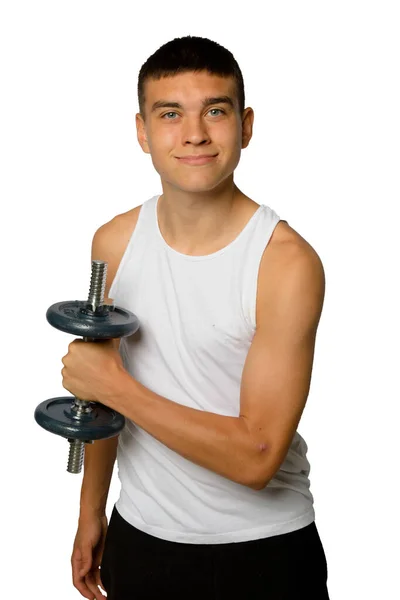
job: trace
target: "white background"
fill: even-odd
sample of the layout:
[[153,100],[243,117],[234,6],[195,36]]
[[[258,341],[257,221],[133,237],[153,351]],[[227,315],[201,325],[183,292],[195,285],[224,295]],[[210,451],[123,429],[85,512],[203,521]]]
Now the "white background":
[[[212,38],[232,51],[244,74],[247,105],[255,110],[254,137],[244,152],[234,179],[240,188],[257,202],[267,204],[314,246],[323,261],[326,275],[326,297],[318,333],[310,396],[298,430],[308,443],[317,524],[328,561],[328,584],[331,600],[398,599],[397,571],[399,562],[398,426],[399,256],[398,232],[400,119],[398,2],[378,1],[180,2],[34,1],[3,3],[0,14],[1,156],[2,357],[3,407],[2,414],[1,597],[71,600],[82,596],[71,586],[70,557],[77,522],[81,476],[66,473],[68,442],[41,429],[32,418],[36,405],[48,398],[67,394],[61,384],[61,359],[73,338],[50,327],[44,318],[48,306],[57,301],[87,297],[90,268],[90,245],[94,231],[113,216],[138,205],[161,191],[159,176],[137,143],[135,125],[137,76],[142,63],[164,42],[189,34]],[[108,503],[108,517],[120,491],[115,470]]]

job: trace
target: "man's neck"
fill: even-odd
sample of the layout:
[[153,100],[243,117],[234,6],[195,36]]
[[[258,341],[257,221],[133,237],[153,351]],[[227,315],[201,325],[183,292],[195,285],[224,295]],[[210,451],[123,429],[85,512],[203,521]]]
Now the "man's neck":
[[232,181],[232,185],[219,191],[213,190],[208,193],[188,193],[181,190],[171,189],[163,184],[163,193],[158,200],[158,221],[160,230],[166,242],[174,248],[179,247],[181,252],[186,253],[206,248],[219,239],[230,226],[234,217],[237,204],[244,196]]

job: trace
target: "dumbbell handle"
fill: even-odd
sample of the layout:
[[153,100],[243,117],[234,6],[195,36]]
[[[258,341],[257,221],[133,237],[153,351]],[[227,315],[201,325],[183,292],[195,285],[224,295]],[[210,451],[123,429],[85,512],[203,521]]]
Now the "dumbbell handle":
[[[104,305],[104,297],[107,273],[107,264],[105,261],[97,260],[93,260],[91,268],[91,278],[88,299],[88,306],[94,313]],[[72,408],[78,415],[90,412],[91,409],[90,402],[84,401],[76,397],[76,403]],[[83,337],[83,341],[95,341],[94,338]]]
[[[88,298],[88,304],[91,310],[95,312],[104,305],[104,296],[107,273],[107,265],[106,261],[94,260],[92,262],[90,286]],[[70,447],[68,462],[67,471],[75,474],[80,473],[84,458],[84,446],[85,442],[74,439],[69,439]],[[76,397],[71,410],[76,413],[78,419],[83,415],[92,411],[91,403]],[[83,341],[95,341],[94,338],[83,337]],[[85,443],[93,443],[90,439]]]
[[[90,401],[88,401],[82,400],[75,396],[75,402],[71,409],[75,412],[77,417],[78,417],[83,414],[86,414],[92,410],[91,406]],[[93,338],[85,337],[83,337],[83,341],[87,342],[90,341],[97,341]]]

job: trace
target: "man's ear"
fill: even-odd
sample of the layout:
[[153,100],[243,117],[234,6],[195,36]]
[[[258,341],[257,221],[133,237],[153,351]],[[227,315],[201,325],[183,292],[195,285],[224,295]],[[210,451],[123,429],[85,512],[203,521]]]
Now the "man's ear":
[[252,137],[254,118],[254,112],[252,108],[248,106],[243,113],[242,120],[242,149],[247,147]]
[[144,121],[142,115],[138,112],[135,117],[136,120],[137,136],[138,141],[141,147],[144,152],[150,154],[150,151],[147,139],[146,129]]

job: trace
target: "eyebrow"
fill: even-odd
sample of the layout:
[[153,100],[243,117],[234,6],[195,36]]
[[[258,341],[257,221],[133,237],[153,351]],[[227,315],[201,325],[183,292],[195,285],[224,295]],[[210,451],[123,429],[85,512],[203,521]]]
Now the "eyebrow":
[[[234,103],[232,99],[228,96],[221,96],[219,97],[209,97],[205,98],[202,102],[202,108],[206,107],[213,104],[219,104],[223,103],[227,104],[233,108],[234,108]],[[160,100],[155,102],[152,107],[151,112],[153,112],[159,108],[174,108],[183,109],[183,106],[177,102],[168,101],[164,100]]]

